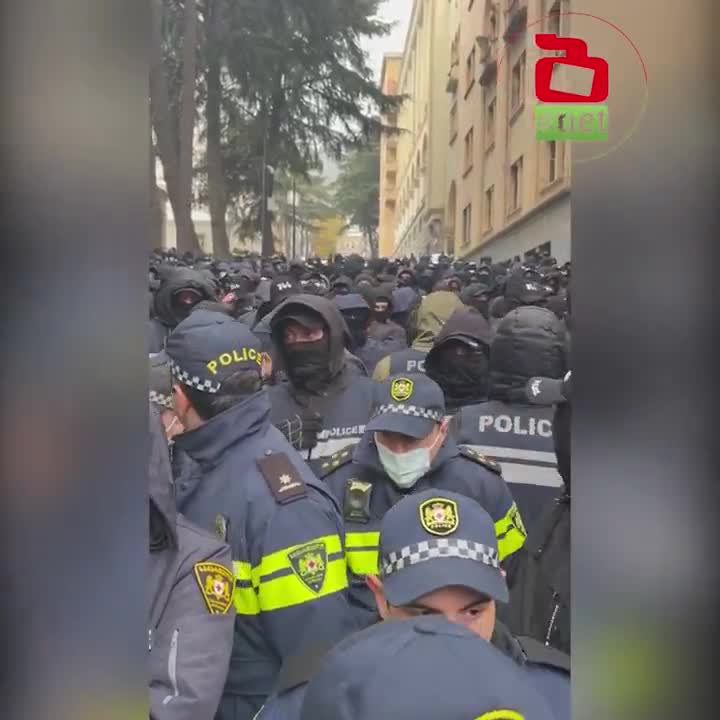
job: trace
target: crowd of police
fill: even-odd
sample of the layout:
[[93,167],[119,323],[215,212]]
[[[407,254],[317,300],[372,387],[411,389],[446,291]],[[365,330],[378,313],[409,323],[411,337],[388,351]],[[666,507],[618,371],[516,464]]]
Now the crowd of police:
[[567,720],[570,716],[570,450],[571,378],[568,363],[571,329],[570,268],[543,254],[505,263],[455,261],[445,256],[368,261],[358,256],[292,261],[248,255],[227,262],[157,251],[151,255],[149,272],[150,536],[150,717],[156,720],[390,720]]

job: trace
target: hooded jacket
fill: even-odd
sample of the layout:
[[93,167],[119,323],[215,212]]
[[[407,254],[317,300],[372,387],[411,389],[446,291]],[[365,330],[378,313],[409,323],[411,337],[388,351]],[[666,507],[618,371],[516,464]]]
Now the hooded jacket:
[[313,460],[330,455],[346,445],[356,441],[361,437],[372,410],[373,402],[374,382],[350,369],[345,348],[351,337],[341,313],[334,301],[317,296],[301,295],[287,300],[273,313],[270,319],[281,365],[285,363],[282,340],[278,330],[278,321],[285,315],[298,311],[311,311],[321,316],[326,326],[329,340],[329,372],[331,377],[329,383],[321,392],[312,392],[304,388],[295,386],[290,379],[269,388],[272,410],[271,416],[273,424],[278,425],[297,415],[316,413],[322,418],[322,429],[318,436],[318,444],[311,452],[309,458]]
[[[425,365],[426,373],[439,384],[444,391],[447,414],[453,414],[462,406],[484,401],[487,397],[487,361],[491,339],[491,332],[489,324],[482,314],[469,308],[462,308],[455,311],[439,333],[432,348],[427,355]],[[460,340],[474,344],[474,351],[482,354],[481,358],[473,357],[473,364],[477,370],[484,368],[481,378],[484,382],[474,383],[472,387],[462,388],[462,392],[455,396],[450,390],[451,385],[443,373],[448,370],[442,367],[441,359],[444,348],[453,340]],[[450,367],[450,375],[457,377],[457,368],[453,373]]]
[[215,287],[210,277],[205,272],[181,267],[179,268],[169,268],[164,270],[160,287],[155,295],[153,310],[153,318],[150,322],[150,342],[149,353],[157,353],[164,349],[165,343],[170,332],[184,318],[177,315],[174,310],[172,300],[175,293],[184,289],[196,290],[203,300],[215,301]]
[[[150,512],[150,544],[148,586],[150,608],[148,624],[150,720],[211,720],[217,710],[227,675],[232,645],[235,610],[231,602],[233,586],[230,548],[215,537],[193,525],[175,511],[167,443],[157,414],[151,410],[149,477]],[[219,576],[220,590],[227,593],[223,602],[217,602],[201,582]]]
[[412,323],[416,332],[414,341],[409,349],[394,353],[384,358],[377,366],[372,378],[377,381],[382,381],[395,374],[406,372],[423,372],[426,353],[431,349],[436,337],[445,323],[455,310],[465,306],[454,293],[443,291],[433,293],[423,298],[416,310],[415,319]]
[[250,720],[270,693],[284,658],[301,651],[311,641],[319,624],[333,625],[340,634],[349,618],[346,563],[344,555],[342,524],[335,501],[277,429],[270,424],[270,405],[266,390],[259,391],[195,429],[175,437],[175,451],[188,455],[192,463],[177,481],[177,506],[198,524],[224,534],[231,548],[236,579],[234,599],[237,613],[233,651],[219,716],[224,720]]

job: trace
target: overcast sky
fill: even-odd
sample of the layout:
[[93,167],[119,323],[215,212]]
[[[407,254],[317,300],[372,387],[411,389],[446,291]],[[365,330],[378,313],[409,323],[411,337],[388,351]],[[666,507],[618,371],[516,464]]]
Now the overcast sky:
[[413,0],[385,0],[381,6],[380,17],[387,22],[395,22],[395,26],[390,35],[380,38],[375,38],[364,43],[365,48],[369,55],[371,64],[379,81],[383,55],[387,52],[402,52],[413,5]]

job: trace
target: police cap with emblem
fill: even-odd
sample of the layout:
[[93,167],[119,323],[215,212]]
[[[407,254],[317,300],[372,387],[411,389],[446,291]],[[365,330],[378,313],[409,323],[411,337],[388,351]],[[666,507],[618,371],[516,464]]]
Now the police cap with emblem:
[[449,586],[464,586],[503,603],[508,602],[508,591],[505,579],[500,569],[496,532],[492,518],[474,499],[454,493],[431,490],[407,496],[388,511],[382,521],[380,536],[379,569],[386,598],[394,606],[406,605],[429,593]]
[[240,370],[253,370],[260,374],[263,356],[260,341],[245,324],[224,315],[209,311],[197,310],[180,323],[169,336],[166,348],[173,377],[179,382],[204,392],[215,393],[219,391],[224,380]]
[[172,393],[172,380],[169,363],[169,359],[165,351],[158,353],[149,355],[149,399],[160,411],[168,409],[173,410]]
[[561,379],[557,379],[541,377],[534,377],[529,380],[526,385],[526,392],[528,400],[531,404],[547,406],[570,402],[571,394],[571,370]]
[[377,387],[374,415],[366,426],[366,432],[394,432],[418,439],[426,437],[445,416],[445,400],[441,388],[425,374],[394,375]]
[[331,651],[307,687],[300,720],[553,720],[553,713],[523,670],[499,650],[464,626],[450,622],[445,617],[436,615],[381,622],[348,637]]

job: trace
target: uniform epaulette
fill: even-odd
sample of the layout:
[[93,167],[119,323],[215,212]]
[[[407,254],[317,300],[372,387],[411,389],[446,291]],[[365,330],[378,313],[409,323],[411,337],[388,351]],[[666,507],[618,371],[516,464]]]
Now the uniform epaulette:
[[546,645],[530,637],[517,637],[516,639],[522,650],[525,656],[530,663],[548,666],[554,668],[563,670],[570,674],[571,669],[570,656],[563,652],[555,648]]
[[320,478],[324,478],[339,468],[352,461],[355,447],[358,443],[353,443],[346,446],[339,451],[324,459],[320,464],[319,474]]
[[283,505],[305,497],[307,493],[306,485],[301,475],[285,453],[272,453],[256,460],[256,463],[277,503]]
[[487,469],[499,475],[502,475],[502,468],[498,463],[468,446],[460,445],[458,447],[461,455],[483,466]]

